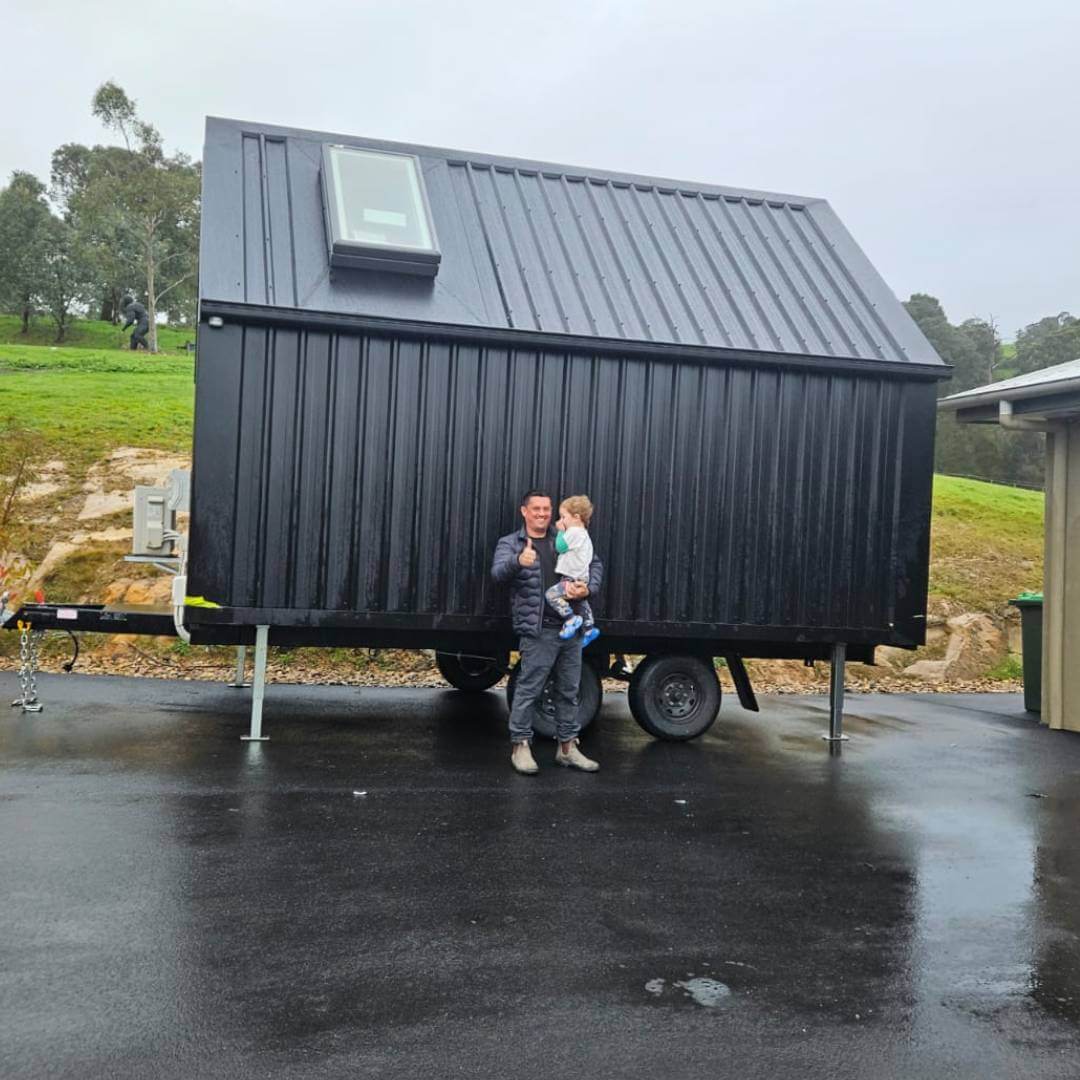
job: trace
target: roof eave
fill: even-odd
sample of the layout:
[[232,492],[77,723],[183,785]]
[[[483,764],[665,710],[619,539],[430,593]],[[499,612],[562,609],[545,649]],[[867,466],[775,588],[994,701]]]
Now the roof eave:
[[939,362],[885,361],[879,359],[761,351],[722,347],[587,336],[562,333],[444,323],[381,316],[334,313],[203,298],[199,313],[202,321],[213,315],[244,324],[277,326],[334,332],[369,332],[400,337],[501,345],[528,350],[560,350],[627,357],[646,356],[655,359],[682,360],[801,368],[820,373],[833,372],[922,381],[939,381],[949,378],[952,368]]
[[1020,401],[1033,398],[1043,398],[1080,392],[1080,376],[1072,378],[1045,382],[1010,388],[989,386],[971,391],[967,391],[941,399],[938,404],[939,411],[958,411],[972,409],[1002,401]]

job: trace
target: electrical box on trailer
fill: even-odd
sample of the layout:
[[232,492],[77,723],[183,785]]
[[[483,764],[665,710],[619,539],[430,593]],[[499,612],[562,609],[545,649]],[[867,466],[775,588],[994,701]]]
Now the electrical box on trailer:
[[169,506],[169,489],[164,487],[140,486],[135,487],[134,510],[133,555],[150,556],[172,556],[175,544],[175,523],[176,511]]

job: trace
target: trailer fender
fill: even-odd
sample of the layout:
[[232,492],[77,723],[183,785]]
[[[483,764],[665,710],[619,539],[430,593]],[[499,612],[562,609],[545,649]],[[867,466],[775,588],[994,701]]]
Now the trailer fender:
[[477,655],[466,653],[451,653],[438,651],[435,658],[438,669],[443,678],[453,687],[463,692],[480,692],[485,691],[497,684],[509,671],[509,654],[505,652],[492,656]]
[[741,707],[747,711],[758,712],[759,706],[741,655],[733,653],[728,653],[723,656],[734,683]]

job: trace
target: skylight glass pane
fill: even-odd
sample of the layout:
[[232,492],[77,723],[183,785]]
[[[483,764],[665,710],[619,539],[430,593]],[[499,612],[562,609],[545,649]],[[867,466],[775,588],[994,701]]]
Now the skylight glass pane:
[[376,245],[424,251],[434,251],[415,160],[410,156],[334,146],[329,149],[333,173],[338,233],[341,240],[351,243]]

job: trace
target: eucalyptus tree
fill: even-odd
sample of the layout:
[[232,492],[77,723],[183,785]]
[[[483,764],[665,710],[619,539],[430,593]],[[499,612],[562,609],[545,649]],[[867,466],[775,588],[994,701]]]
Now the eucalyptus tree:
[[56,343],[63,342],[75,313],[93,300],[98,289],[98,280],[93,262],[89,257],[75,228],[67,221],[52,216],[45,231],[40,271],[39,298],[53,320],[57,330]]
[[7,188],[0,189],[0,304],[4,309],[18,313],[22,321],[22,333],[28,333],[30,319],[38,302],[44,276],[45,251],[49,238],[49,228],[54,219],[46,199],[46,189],[38,178],[27,172],[15,171]]
[[94,148],[83,153],[71,146],[65,148],[60,170],[54,155],[54,189],[67,190],[66,209],[75,228],[108,263],[109,278],[122,271],[125,259],[133,268],[132,289],[145,295],[150,324],[150,349],[157,352],[157,312],[170,303],[170,296],[190,292],[197,270],[200,188],[200,167],[183,153],[166,154],[159,131],[138,117],[135,104],[117,84],[108,82],[99,87],[92,100],[92,114],[123,139],[124,147]]
[[1016,342],[1016,365],[1021,372],[1028,372],[1071,361],[1080,358],[1080,319],[1074,317],[1067,312],[1061,312],[1028,325],[1018,332]]
[[[943,413],[938,415],[935,446],[935,469],[939,472],[1009,484],[1040,485],[1042,481],[1043,436],[1037,433],[1009,433],[993,425],[960,425],[952,414]],[[905,304],[906,309],[944,361],[952,366],[952,379],[938,384],[939,396],[972,388],[999,379],[1005,370],[1002,343],[992,320],[970,319],[958,326],[950,323],[939,300],[926,294],[914,294]]]
[[126,290],[135,288],[142,277],[141,260],[132,248],[119,207],[88,193],[92,179],[119,168],[129,151],[122,147],[90,146],[68,142],[52,152],[50,198],[64,219],[74,228],[85,256],[92,264],[97,280],[95,306],[102,321],[118,323],[120,301]]

